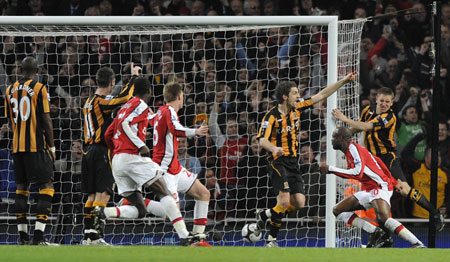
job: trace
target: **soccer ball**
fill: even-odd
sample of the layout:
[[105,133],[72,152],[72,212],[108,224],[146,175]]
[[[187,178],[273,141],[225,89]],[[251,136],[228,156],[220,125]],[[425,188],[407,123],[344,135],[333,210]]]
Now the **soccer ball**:
[[250,224],[246,224],[242,229],[242,235],[243,239],[247,242],[252,243],[258,242],[261,238],[262,237],[262,233],[260,229],[256,223],[252,223]]

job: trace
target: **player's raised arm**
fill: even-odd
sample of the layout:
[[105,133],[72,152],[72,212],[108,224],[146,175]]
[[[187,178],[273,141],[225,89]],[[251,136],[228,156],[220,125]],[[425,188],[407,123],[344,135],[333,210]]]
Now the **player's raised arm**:
[[341,87],[346,84],[350,82],[355,81],[356,77],[353,73],[350,73],[344,78],[327,87],[315,95],[314,94],[311,98],[313,104],[317,103],[327,98]]

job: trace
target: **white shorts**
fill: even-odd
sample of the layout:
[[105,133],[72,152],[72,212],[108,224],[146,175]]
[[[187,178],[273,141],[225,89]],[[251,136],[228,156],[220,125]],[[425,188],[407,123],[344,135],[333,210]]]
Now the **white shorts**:
[[390,206],[390,199],[393,195],[393,191],[384,190],[382,189],[373,189],[369,192],[365,191],[360,191],[354,194],[353,194],[358,200],[361,206],[362,206],[367,210],[371,208],[372,208],[372,201],[377,199],[381,199],[385,200]]
[[130,154],[126,153],[121,153],[114,156],[112,160],[112,169],[114,178],[118,189],[118,193],[121,195],[126,192],[142,191],[142,186],[146,184],[150,185],[161,177],[163,173],[161,167],[154,162],[148,157],[143,157],[139,155]]
[[163,178],[169,191],[177,202],[179,202],[178,192],[185,194],[192,186],[197,178],[197,174],[193,173],[189,171],[183,167],[180,168],[182,168],[180,172],[179,173],[175,175],[169,174],[164,174]]

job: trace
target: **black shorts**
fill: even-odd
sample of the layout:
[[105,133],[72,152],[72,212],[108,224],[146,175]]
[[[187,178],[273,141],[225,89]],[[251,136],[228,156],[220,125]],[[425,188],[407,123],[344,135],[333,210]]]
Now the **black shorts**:
[[47,183],[54,180],[53,171],[53,163],[48,152],[44,151],[38,152],[21,152],[13,154],[15,184],[26,184],[33,183],[40,184]]
[[103,145],[93,144],[95,145],[89,145],[83,150],[82,165],[82,192],[90,194],[106,192],[112,195],[112,192],[114,181],[108,156],[108,148]]
[[393,152],[390,153],[377,156],[384,162],[384,163],[388,168],[395,179],[399,179],[403,181],[406,181],[406,178],[400,166],[398,159],[396,158],[396,154]]
[[269,161],[269,173],[271,177],[273,190],[276,195],[281,191],[285,192],[289,192],[293,194],[299,193],[304,194],[304,182],[300,172],[299,165],[296,158],[292,157],[280,157],[273,161]]

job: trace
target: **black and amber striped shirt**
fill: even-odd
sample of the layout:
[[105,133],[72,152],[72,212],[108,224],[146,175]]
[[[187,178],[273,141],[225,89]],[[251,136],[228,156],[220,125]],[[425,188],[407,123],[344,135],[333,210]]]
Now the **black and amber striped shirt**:
[[364,108],[361,114],[360,121],[365,122],[373,122],[373,129],[369,131],[364,132],[364,139],[365,147],[374,155],[378,156],[391,153],[395,153],[396,145],[394,139],[396,124],[397,119],[391,108],[386,113],[376,114],[376,105],[372,105]]
[[[309,98],[298,102],[297,103],[297,107],[289,112],[288,114],[283,114],[278,110],[278,106],[273,107],[267,112],[262,121],[260,129],[257,138],[267,138],[274,146],[283,148],[284,152],[283,156],[290,156],[297,157],[298,141],[298,135],[300,127],[300,117],[302,112],[312,106],[312,100]],[[270,158],[274,160],[279,157],[270,152],[268,152]]]
[[88,99],[83,107],[84,127],[84,141],[86,145],[97,144],[104,144],[104,134],[108,125],[110,124],[112,111],[128,101],[133,96],[134,88],[134,82],[136,78],[133,76],[131,80],[118,96],[114,96],[110,95],[104,96],[96,94]]
[[29,79],[20,79],[6,89],[5,102],[5,116],[10,119],[11,127],[13,134],[13,153],[22,152],[34,152],[43,151],[46,147],[42,122],[42,114],[50,112],[49,103],[50,99],[45,85],[36,81]]

